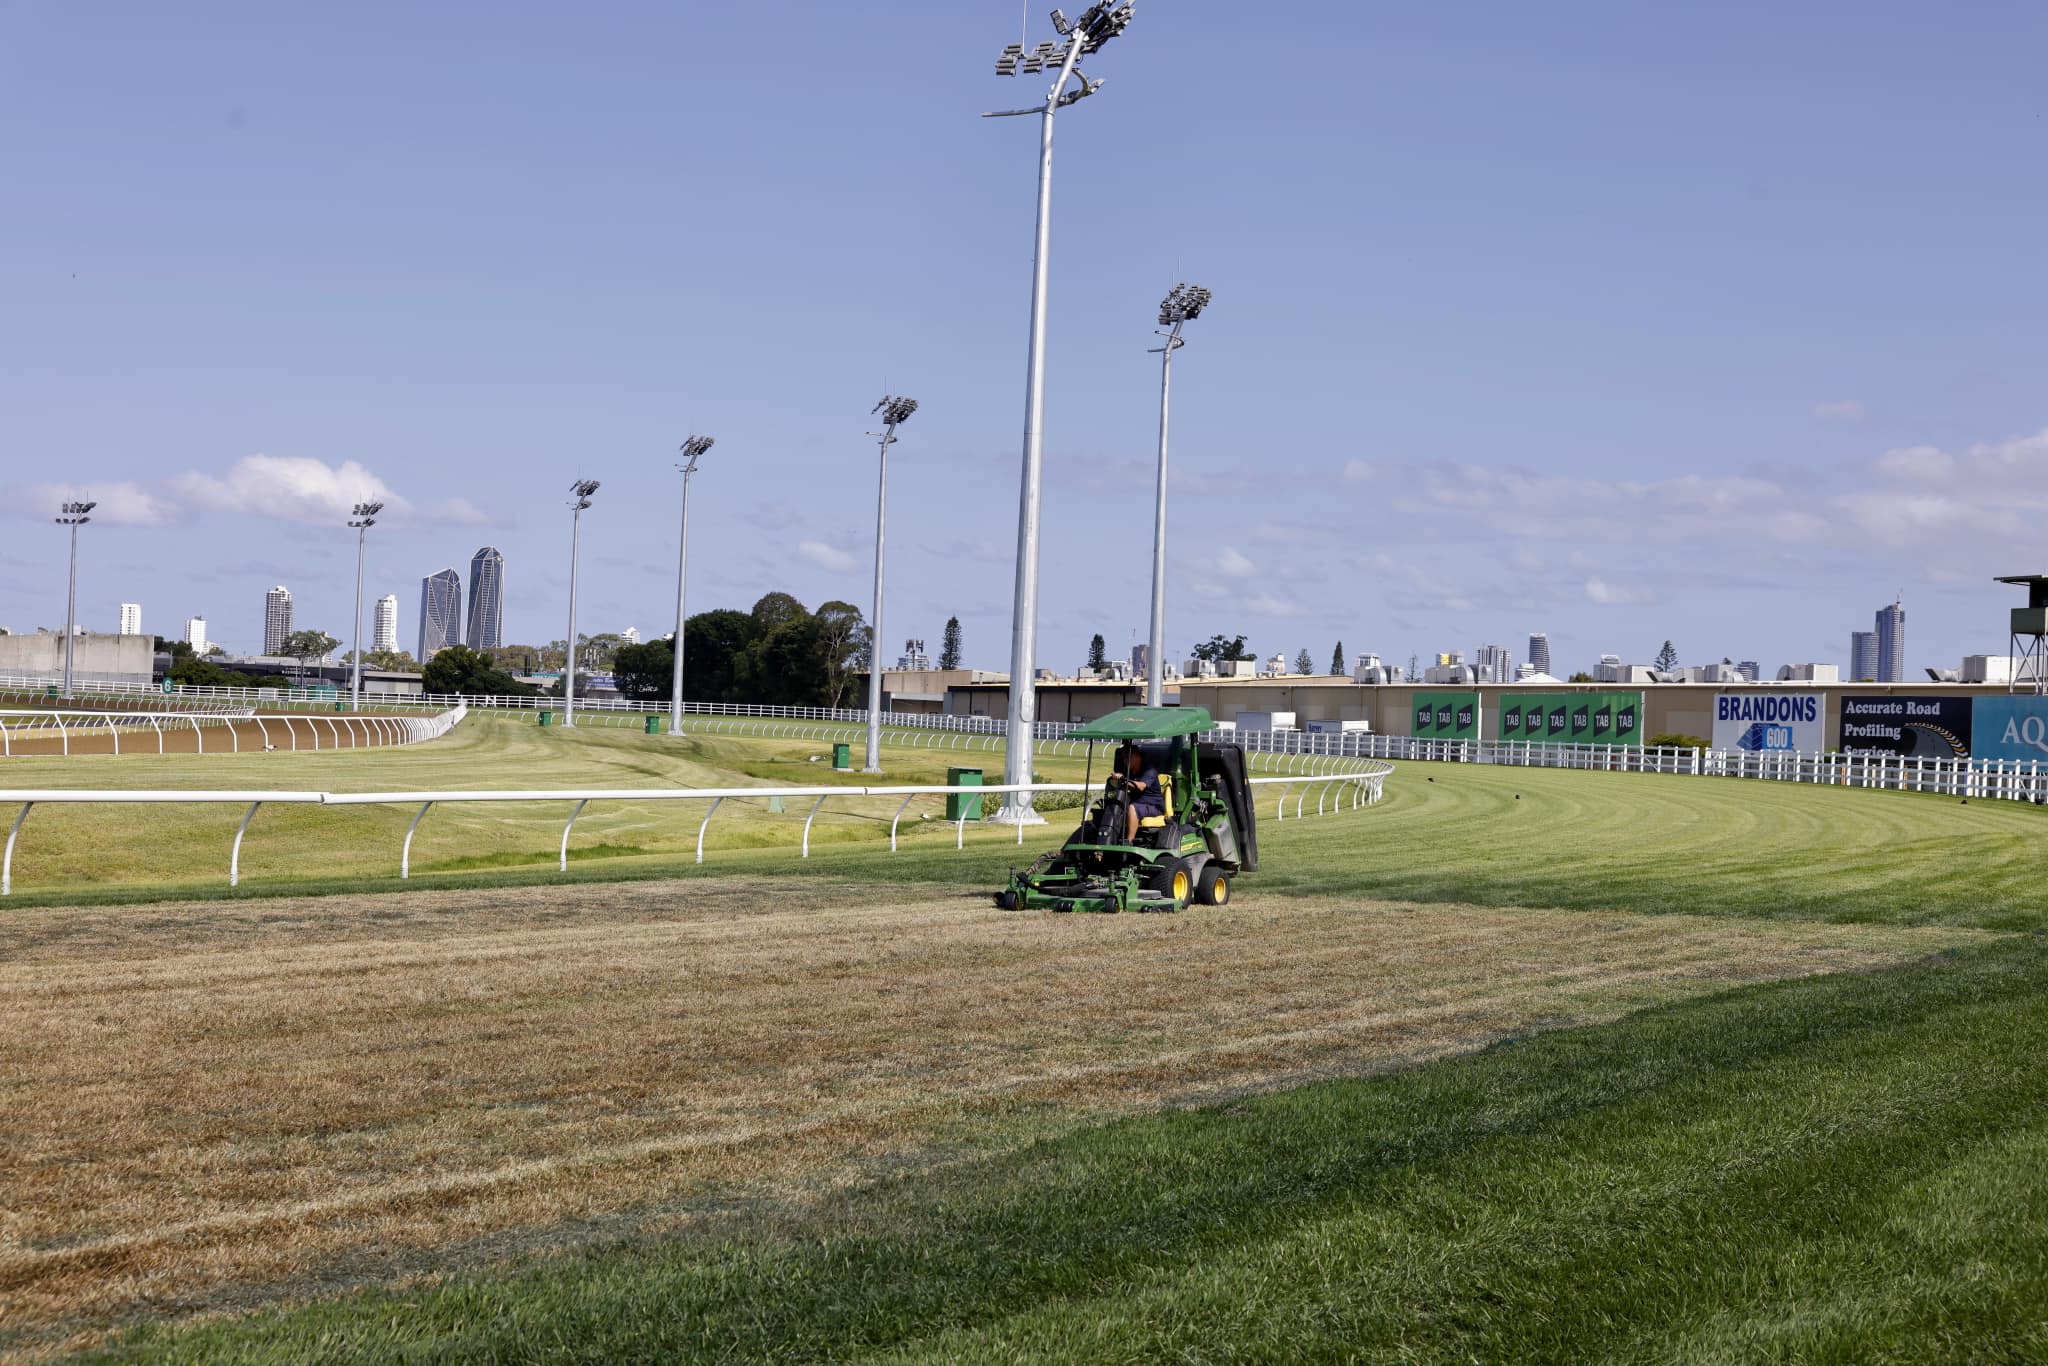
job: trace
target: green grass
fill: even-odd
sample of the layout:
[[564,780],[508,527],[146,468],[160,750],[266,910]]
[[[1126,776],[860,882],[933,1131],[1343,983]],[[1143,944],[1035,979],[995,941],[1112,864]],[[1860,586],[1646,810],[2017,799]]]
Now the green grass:
[[[1753,986],[1636,1013],[1606,1026],[1535,1033],[1480,1053],[1398,1073],[1122,1120],[1036,1143],[978,1134],[959,1157],[807,1203],[772,1200],[703,1209],[679,1232],[474,1270],[408,1289],[362,1291],[217,1323],[143,1330],[111,1356],[197,1361],[877,1358],[929,1360],[1944,1360],[2048,1357],[2048,962],[2036,869],[2047,812],[2012,804],[1729,780],[1404,764],[1374,810],[1262,825],[1263,870],[1238,890],[1269,905],[1307,894],[1408,902],[1972,926],[2008,937],[1905,969]],[[456,743],[421,747],[403,786],[478,785],[478,767],[511,766],[498,782],[607,785],[739,771],[797,784],[813,742],[694,741],[680,755],[635,735],[536,736],[496,719]],[[949,829],[915,835],[890,856],[856,814],[805,863],[792,857],[799,812],[737,818],[711,857],[716,872],[858,882],[966,898],[1065,832],[1056,820],[1017,847],[992,831],[956,853]],[[450,813],[422,885],[520,885],[691,876],[669,833],[629,812],[610,822],[595,805],[577,829],[595,855],[553,872],[556,812],[527,825]],[[373,860],[292,879],[261,872],[251,895],[399,888]],[[956,755],[910,752],[900,762],[934,779]],[[218,898],[218,883],[187,878],[172,893]],[[77,893],[133,899],[132,885]]]
[[559,1360],[873,1357],[922,1360],[1397,1359],[1412,1360],[2019,1359],[2048,1349],[2048,1074],[2038,1064],[2048,1040],[2048,952],[2030,936],[1907,970],[1754,987],[1374,1080],[1328,1083],[1209,1109],[1136,1118],[938,1176],[872,1185],[789,1222],[731,1217],[667,1241],[622,1245],[398,1293],[363,1294],[180,1333],[144,1332],[117,1354],[169,1360]]
[[[1664,911],[2028,930],[2043,924],[2035,870],[2048,812],[2021,804],[1754,781],[1403,763],[1375,809],[1319,820],[1274,822],[1270,793],[1259,810],[1266,865],[1245,893],[1329,892],[1420,902]],[[10,785],[278,786],[341,790],[588,786],[862,785],[867,779],[808,761],[830,742],[714,736],[653,739],[628,730],[543,731],[526,718],[477,715],[441,741],[402,750],[291,756],[25,760],[1,769]],[[930,800],[905,815],[898,854],[885,851],[892,800],[847,798],[828,803],[813,829],[810,861],[793,857],[807,803],[771,814],[763,802],[726,802],[709,829],[705,871],[875,877],[905,884],[992,886],[1008,866],[1063,838],[1073,814],[1055,811],[1019,852],[1010,830],[970,828],[963,853]],[[17,857],[15,906],[223,896],[226,851],[240,811],[227,808],[43,808],[32,814]],[[398,890],[397,855],[412,808],[271,808],[257,815],[243,852],[244,896]],[[423,822],[413,853],[414,885],[522,885],[552,877],[565,803],[437,807]],[[620,880],[693,875],[695,838],[704,803],[593,803],[576,824],[569,877]],[[942,783],[948,764],[999,766],[999,754],[891,748],[888,781]],[[1079,762],[1056,757],[1039,765],[1048,778],[1079,779]]]

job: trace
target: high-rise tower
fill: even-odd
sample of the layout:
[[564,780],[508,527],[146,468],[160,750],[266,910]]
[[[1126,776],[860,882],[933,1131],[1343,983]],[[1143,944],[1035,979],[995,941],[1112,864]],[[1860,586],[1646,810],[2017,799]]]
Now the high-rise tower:
[[263,654],[270,656],[281,656],[286,638],[292,634],[293,602],[291,591],[283,586],[275,586],[266,593],[263,640]]
[[461,642],[462,603],[460,576],[450,567],[422,579],[418,660],[423,665],[439,650]]
[[1876,679],[1880,682],[1902,682],[1905,677],[1904,633],[1905,619],[1901,600],[1895,600],[1894,604],[1879,609],[1875,616],[1877,643],[1877,666]]
[[372,648],[374,652],[395,652],[397,648],[397,626],[398,600],[395,594],[388,594],[378,599],[375,606]]
[[472,558],[468,610],[468,646],[477,651],[494,650],[503,646],[502,613],[503,577],[503,556],[496,547],[486,546],[476,551]]

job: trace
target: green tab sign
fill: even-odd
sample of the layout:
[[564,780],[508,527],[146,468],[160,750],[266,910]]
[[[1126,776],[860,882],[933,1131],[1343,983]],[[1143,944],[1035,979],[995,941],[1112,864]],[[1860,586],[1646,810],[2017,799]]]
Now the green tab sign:
[[1591,691],[1572,693],[1509,693],[1502,696],[1499,739],[1504,742],[1526,741],[1531,743],[1640,746],[1642,742],[1642,696],[1641,692]]

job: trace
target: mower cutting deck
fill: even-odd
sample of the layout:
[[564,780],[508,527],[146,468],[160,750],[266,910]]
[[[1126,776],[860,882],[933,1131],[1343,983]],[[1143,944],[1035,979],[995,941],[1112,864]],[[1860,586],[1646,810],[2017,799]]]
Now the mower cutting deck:
[[[1242,749],[1234,744],[1191,740],[1214,725],[1204,708],[1126,707],[1067,735],[1088,742],[1091,782],[1095,741],[1119,743],[1118,768],[1067,843],[1022,870],[1012,869],[1010,882],[994,899],[1001,908],[1065,911],[1177,911],[1189,904],[1227,905],[1235,874],[1257,870],[1255,822]],[[1130,792],[1120,776],[1125,747],[1136,747],[1159,776],[1164,813],[1141,819],[1135,841],[1127,838]]]

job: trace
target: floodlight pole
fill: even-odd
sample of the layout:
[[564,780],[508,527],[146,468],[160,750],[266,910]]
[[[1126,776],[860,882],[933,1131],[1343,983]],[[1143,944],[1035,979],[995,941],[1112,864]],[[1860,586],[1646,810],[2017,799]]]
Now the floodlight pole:
[[691,435],[681,448],[687,460],[677,465],[683,476],[683,486],[679,548],[676,622],[673,646],[671,736],[682,733],[684,714],[684,648],[687,545],[691,480],[700,458],[714,443],[714,438]]
[[580,512],[590,506],[590,496],[598,487],[597,481],[578,481],[572,488],[572,552],[568,626],[568,637],[565,643],[564,700],[563,728],[573,728],[575,675],[577,645],[576,618],[580,545]]
[[885,416],[884,428],[880,435],[873,610],[869,628],[868,697],[864,772],[881,774],[880,745],[882,690],[882,646],[884,587],[884,549],[886,522],[886,484],[888,448],[896,441],[895,430],[917,408],[915,401],[886,396],[875,408]]
[[1147,706],[1163,706],[1163,673],[1166,549],[1168,498],[1167,490],[1170,369],[1173,352],[1184,344],[1179,335],[1186,319],[1176,318],[1161,350],[1162,365],[1156,486],[1155,528],[1150,630],[1147,663]]
[[354,632],[354,665],[352,673],[352,692],[351,711],[360,712],[362,704],[362,680],[363,660],[362,627],[366,530],[375,524],[375,515],[382,510],[383,503],[358,503],[353,510],[353,518],[348,524],[358,531],[358,559],[356,581]]
[[[1086,41],[1079,29],[1069,34],[1060,74],[1048,93],[1041,115],[1041,137],[1025,411],[1004,784],[1008,786],[1032,782],[1035,717],[1035,646],[1037,621],[1045,343],[1050,235],[1050,215],[1054,120],[1062,92],[1073,75]],[[1005,824],[1039,824],[1045,819],[1033,810],[1031,791],[1012,791],[994,819]]]
[[70,529],[69,571],[62,698],[68,701],[73,698],[74,650],[76,627],[75,594],[78,527],[90,519],[83,513],[92,504],[65,504],[64,515],[57,519],[60,524],[67,524]]

